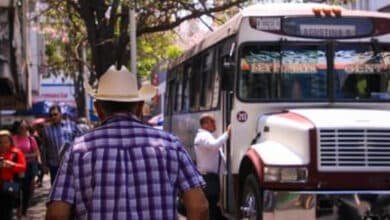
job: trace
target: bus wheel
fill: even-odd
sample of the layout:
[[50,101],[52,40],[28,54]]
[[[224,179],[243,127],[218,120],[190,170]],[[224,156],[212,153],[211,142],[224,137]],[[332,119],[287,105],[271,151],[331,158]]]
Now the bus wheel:
[[240,208],[241,212],[241,216],[245,219],[254,220],[261,220],[262,218],[262,191],[255,175],[251,174],[246,177],[246,178],[242,195]]

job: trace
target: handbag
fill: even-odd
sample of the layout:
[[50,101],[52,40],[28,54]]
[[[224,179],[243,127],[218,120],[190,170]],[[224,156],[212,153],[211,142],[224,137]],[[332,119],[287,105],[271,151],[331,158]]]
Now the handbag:
[[20,189],[20,184],[15,182],[9,181],[4,181],[2,184],[2,192],[8,195],[14,197],[12,198],[17,198],[19,197]]
[[186,208],[184,204],[183,203],[181,196],[179,196],[181,195],[177,196],[176,203],[177,210],[179,214],[186,217],[187,215]]
[[[19,182],[20,178],[18,178],[18,174],[15,174],[14,177],[14,181],[3,181],[1,187],[1,191],[6,194],[16,199],[18,199],[20,196],[21,187]],[[12,157],[12,161],[16,162],[17,160],[17,155],[15,152]]]

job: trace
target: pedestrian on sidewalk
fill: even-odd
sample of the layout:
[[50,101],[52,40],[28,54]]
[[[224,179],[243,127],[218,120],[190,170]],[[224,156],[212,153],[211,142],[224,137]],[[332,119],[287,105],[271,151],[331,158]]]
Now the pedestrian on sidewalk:
[[37,143],[41,159],[41,163],[38,163],[38,170],[36,184],[37,187],[42,187],[43,181],[44,171],[42,161],[43,154],[42,153],[42,131],[44,127],[46,120],[42,118],[39,118],[32,121],[30,132],[31,136],[34,137]]
[[15,146],[23,152],[26,159],[27,164],[26,171],[22,180],[22,192],[21,215],[25,217],[29,204],[32,197],[35,184],[34,180],[37,174],[38,170],[38,164],[42,164],[39,149],[37,143],[35,139],[29,132],[30,128],[29,123],[25,120],[20,121],[15,121],[12,128],[13,134],[13,139]]
[[[26,163],[24,155],[22,151],[14,146],[13,141],[11,134],[8,130],[0,130],[0,215],[1,219],[8,220],[12,220],[12,211],[14,207],[17,207],[17,203],[20,198],[17,197],[21,194],[18,193],[20,187],[18,182],[16,182],[17,176],[25,172],[26,168]],[[12,189],[14,193],[8,189]]]
[[54,105],[49,108],[50,123],[44,127],[42,134],[42,145],[43,155],[42,161],[45,172],[49,171],[51,184],[53,184],[54,178],[56,177],[60,162],[60,152],[64,146],[68,143],[72,143],[75,137],[80,135],[81,133],[76,124],[76,123],[70,120],[66,120],[62,118],[61,107],[58,105]]
[[87,90],[95,99],[95,107],[102,122],[101,126],[76,139],[74,144],[64,157],[57,177],[50,194],[46,219],[69,219],[73,205],[77,219],[178,219],[175,202],[178,192],[182,193],[188,219],[207,219],[208,213],[208,204],[202,190],[205,184],[202,178],[178,138],[166,132],[151,127],[140,120],[144,100],[151,98],[156,94],[156,89],[148,84],[138,90],[136,76],[123,67],[119,70],[112,66],[101,76],[96,93],[88,86]]

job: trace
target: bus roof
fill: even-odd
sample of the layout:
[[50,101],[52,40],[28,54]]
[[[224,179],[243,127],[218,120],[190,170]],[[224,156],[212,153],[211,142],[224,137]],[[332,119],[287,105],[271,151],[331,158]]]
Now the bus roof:
[[216,30],[205,35],[201,41],[193,46],[193,47],[184,52],[184,54],[170,63],[169,66],[176,65],[199,53],[200,52],[209,47],[215,43],[231,36],[236,33],[239,27],[240,21],[241,23],[242,14],[238,13],[230,19],[225,23],[217,28]]
[[252,5],[242,9],[234,16],[225,23],[217,28],[216,30],[205,35],[202,40],[191,48],[185,51],[183,55],[169,63],[169,68],[175,66],[196,55],[205,49],[224,39],[236,34],[238,30],[243,17],[260,16],[295,16],[299,15],[304,16],[314,16],[313,9],[317,8],[318,9],[332,8],[336,7],[341,10],[341,16],[372,17],[381,17],[390,19],[390,14],[381,12],[371,11],[351,10],[343,8],[342,7],[316,3],[257,3],[259,4]]
[[381,17],[390,18],[390,14],[381,12],[372,11],[352,10],[348,9],[338,6],[324,4],[314,3],[274,3],[268,4],[260,3],[245,8],[239,13],[243,13],[243,17],[257,16],[261,15],[262,16],[280,16],[303,15],[313,15],[313,9],[317,8],[321,9],[326,8],[340,8],[342,16],[346,16],[375,17]]

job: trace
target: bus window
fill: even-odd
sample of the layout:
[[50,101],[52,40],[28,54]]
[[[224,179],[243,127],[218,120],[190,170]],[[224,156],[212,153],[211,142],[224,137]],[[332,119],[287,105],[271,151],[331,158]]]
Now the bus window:
[[315,100],[326,99],[327,95],[326,76],[326,72],[327,66],[326,62],[325,47],[321,45],[301,45],[283,44],[282,49],[280,46],[254,45],[250,45],[243,48],[241,62],[240,66],[239,95],[244,100],[271,100],[278,101]]
[[280,72],[280,94],[279,98],[283,100],[314,100],[326,98],[327,94],[326,89],[326,61],[325,50],[323,46],[315,45],[299,45],[285,44],[281,51],[281,60],[282,66]]
[[209,51],[209,52],[205,54],[202,58],[202,68],[201,73],[202,71],[201,88],[201,97],[200,102],[201,108],[202,110],[206,110],[211,108],[212,91],[212,87],[213,83],[212,80],[212,76],[214,72],[213,65],[213,58],[214,56],[213,51]]
[[179,66],[177,71],[176,88],[176,99],[177,99],[175,103],[175,112],[180,112],[182,111],[182,107],[183,89],[183,70],[182,66]]
[[389,47],[382,46],[374,50],[373,44],[338,44],[335,51],[336,95],[336,99],[343,100],[358,100],[360,99],[369,101],[380,100],[390,100],[390,86],[389,82],[390,78],[390,65],[388,57],[390,53]]
[[201,61],[199,57],[197,59],[196,57],[192,63],[191,68],[191,69],[190,90],[190,107],[191,111],[198,111],[200,106],[200,89],[199,89],[201,85],[201,75],[200,73]]
[[[170,97],[176,97],[176,87],[175,80],[171,79],[172,80],[168,81],[167,92],[167,102],[166,109],[167,115],[171,115],[173,112],[175,104],[176,99]],[[170,74],[172,74],[171,72]]]
[[223,60],[224,59],[218,59],[221,53],[221,48],[218,48],[216,51],[216,56],[217,58],[214,64],[213,78],[211,79],[213,83],[212,92],[212,108],[217,108],[219,103],[219,98],[221,86],[221,67]]
[[280,71],[274,68],[275,64],[280,63],[280,51],[279,47],[272,46],[258,45],[254,45],[243,48],[242,56],[240,65],[241,69],[239,84],[239,96],[244,99],[272,99],[271,92],[272,94],[271,88],[273,88],[272,83],[273,82],[272,78],[277,75]]
[[214,86],[215,82],[215,76],[216,72],[214,64],[215,61],[214,56],[215,58],[214,51],[213,49],[210,53],[210,57],[209,55],[207,62],[208,68],[208,75],[207,79],[208,81],[206,98],[206,105],[208,109],[211,109],[212,107]]
[[190,107],[190,84],[191,66],[187,64],[186,64],[183,71],[183,95],[182,108],[183,112],[188,112]]

